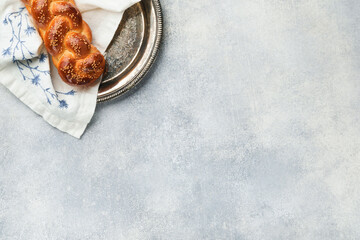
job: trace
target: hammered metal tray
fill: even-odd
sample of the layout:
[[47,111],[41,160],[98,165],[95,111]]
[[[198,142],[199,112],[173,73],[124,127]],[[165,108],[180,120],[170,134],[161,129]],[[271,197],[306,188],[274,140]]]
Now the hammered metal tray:
[[105,54],[107,64],[105,73],[101,82],[98,95],[98,102],[104,102],[116,98],[130,90],[139,83],[150,69],[156,58],[159,48],[162,36],[162,14],[159,0],[143,0],[126,11],[115,35]]

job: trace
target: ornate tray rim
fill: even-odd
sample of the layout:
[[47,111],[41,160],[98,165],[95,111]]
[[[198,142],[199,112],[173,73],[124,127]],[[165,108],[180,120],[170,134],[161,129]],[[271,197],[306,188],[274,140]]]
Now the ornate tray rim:
[[130,83],[121,89],[107,96],[102,97],[98,96],[97,101],[99,103],[106,102],[114,99],[117,98],[126,93],[140,83],[141,81],[149,71],[153,65],[158,55],[161,42],[162,42],[163,28],[163,20],[162,11],[161,7],[160,0],[152,0],[154,7],[157,20],[156,33],[156,38],[153,49],[148,62],[145,65],[139,72],[138,74],[131,79]]

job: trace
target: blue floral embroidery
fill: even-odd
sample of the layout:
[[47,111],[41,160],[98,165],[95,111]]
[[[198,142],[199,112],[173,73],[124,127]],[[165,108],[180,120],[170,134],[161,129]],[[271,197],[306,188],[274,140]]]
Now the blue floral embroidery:
[[[26,8],[20,8],[19,11],[8,14],[2,22],[5,25],[10,25],[12,33],[12,36],[10,40],[10,46],[2,50],[2,57],[12,56],[12,61],[18,68],[22,76],[24,81],[29,80],[35,86],[39,87],[43,91],[49,105],[52,105],[54,101],[58,103],[58,107],[61,109],[67,109],[69,106],[65,99],[60,99],[58,95],[69,96],[74,96],[77,92],[73,90],[65,93],[56,91],[52,93],[51,88],[45,88],[41,82],[43,76],[51,75],[49,71],[44,71],[39,69],[40,66],[36,66],[30,58],[28,60],[29,56],[37,60],[42,63],[48,58],[47,54],[42,53],[40,56],[35,58],[35,54],[30,51],[26,46],[26,41],[22,39],[22,32],[29,36],[35,33],[36,29],[29,24],[28,14],[23,10]],[[21,60],[18,60],[15,56],[20,57],[16,54],[20,54]]]
[[62,108],[68,108],[68,105],[66,101],[62,100],[61,99],[59,107]]
[[43,63],[43,61],[44,63],[47,58],[46,54],[42,53],[39,58],[39,61]]
[[11,55],[10,50],[11,50],[10,46],[9,48],[3,50],[2,52],[2,56]]
[[36,75],[32,80],[32,84],[37,86],[38,84],[39,86],[40,79],[40,75]]
[[28,26],[25,30],[26,35],[28,35],[28,36],[32,34],[33,33],[35,33],[36,29],[33,27]]

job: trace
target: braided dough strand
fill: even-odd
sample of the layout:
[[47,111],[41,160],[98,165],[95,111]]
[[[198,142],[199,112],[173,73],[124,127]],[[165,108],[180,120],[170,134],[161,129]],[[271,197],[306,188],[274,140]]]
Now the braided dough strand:
[[74,0],[23,0],[27,9],[33,18],[47,50],[52,57],[53,62],[58,70],[59,74],[63,81],[71,85],[88,85],[92,83],[100,77],[104,71],[105,67],[105,59],[98,49],[91,44],[92,38],[91,31],[87,23],[83,20],[80,12],[76,6]]

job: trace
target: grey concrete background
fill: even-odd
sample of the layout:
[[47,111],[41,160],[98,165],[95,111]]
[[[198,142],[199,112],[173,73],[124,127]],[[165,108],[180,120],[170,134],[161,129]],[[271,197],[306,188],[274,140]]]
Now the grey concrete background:
[[166,24],[164,43],[157,63],[143,85],[127,97],[99,106],[92,122],[82,140],[77,140],[52,128],[21,103],[4,88],[0,86],[0,240],[83,239],[262,239],[360,239],[360,78],[360,2],[356,0],[197,0],[162,0]]

